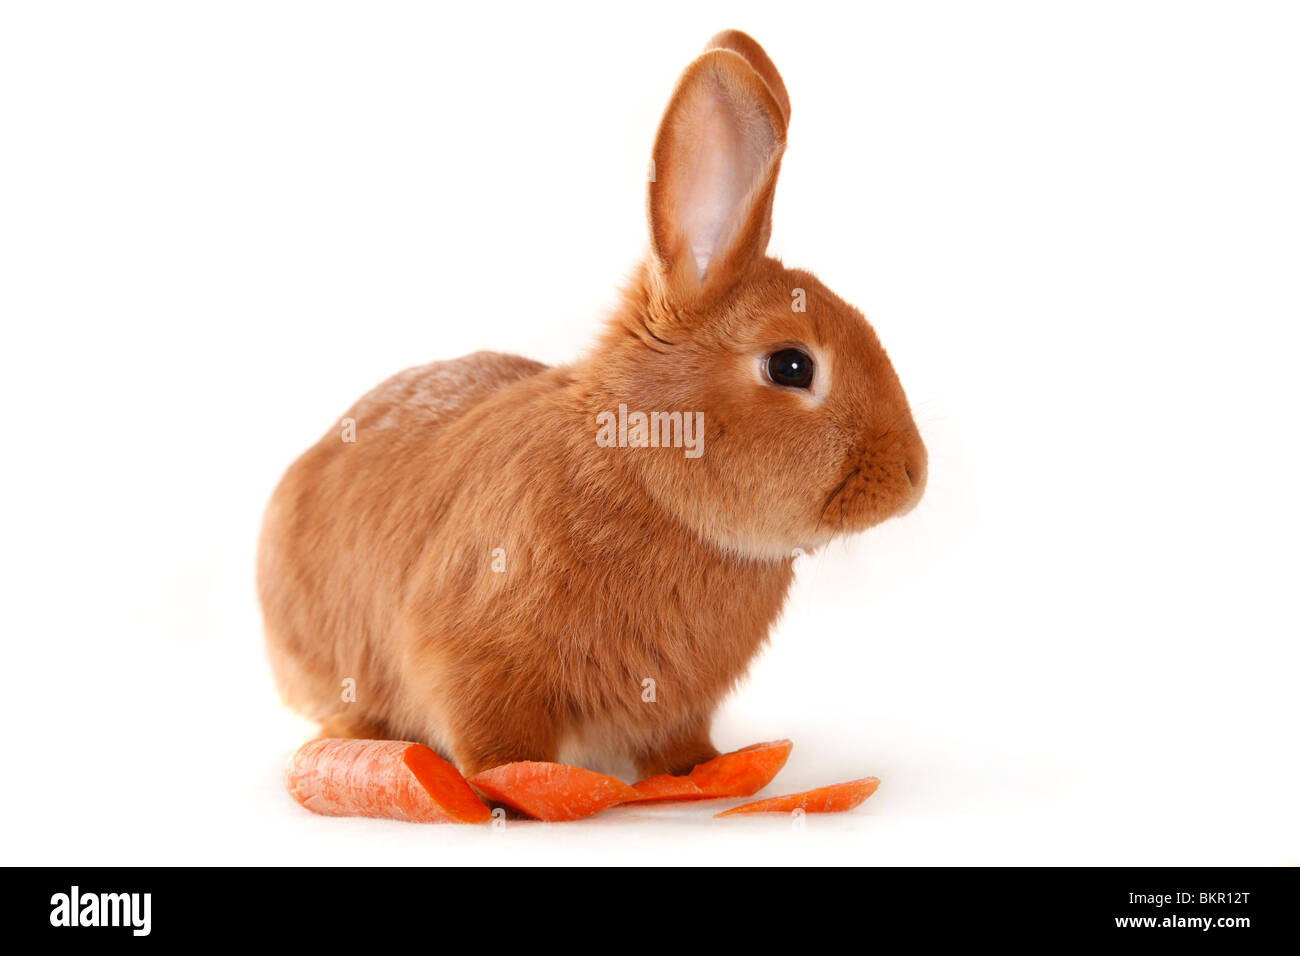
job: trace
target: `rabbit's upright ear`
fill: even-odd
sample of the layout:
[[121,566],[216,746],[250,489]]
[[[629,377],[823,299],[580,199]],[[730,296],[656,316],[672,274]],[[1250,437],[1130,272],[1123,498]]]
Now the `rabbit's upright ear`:
[[716,49],[727,49],[739,54],[746,59],[752,69],[760,75],[771,91],[781,110],[787,128],[790,121],[790,100],[782,78],[767,53],[754,39],[744,32],[736,30],[725,30],[712,37],[705,48],[705,52]]
[[660,275],[675,306],[688,309],[703,306],[731,287],[765,251],[769,235],[773,197],[785,140],[789,106],[783,83],[761,47],[745,35],[731,30],[711,40],[711,47],[684,70],[660,124],[654,148],[648,208],[652,249]]

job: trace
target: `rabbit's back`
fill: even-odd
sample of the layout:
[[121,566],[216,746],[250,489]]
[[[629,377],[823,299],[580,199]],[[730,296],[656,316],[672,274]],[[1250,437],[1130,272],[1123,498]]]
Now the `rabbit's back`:
[[344,416],[367,429],[399,427],[420,422],[453,420],[478,401],[506,385],[544,370],[548,367],[542,363],[516,355],[486,351],[480,351],[453,360],[437,361],[407,369],[394,375],[363,396]]

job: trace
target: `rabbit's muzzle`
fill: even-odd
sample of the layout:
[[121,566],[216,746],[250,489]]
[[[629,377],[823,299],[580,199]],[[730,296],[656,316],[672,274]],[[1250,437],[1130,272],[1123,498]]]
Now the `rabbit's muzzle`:
[[887,446],[867,448],[850,462],[843,477],[826,498],[820,522],[838,533],[864,530],[889,518],[912,510],[922,497],[928,476],[928,454],[918,434],[894,441]]

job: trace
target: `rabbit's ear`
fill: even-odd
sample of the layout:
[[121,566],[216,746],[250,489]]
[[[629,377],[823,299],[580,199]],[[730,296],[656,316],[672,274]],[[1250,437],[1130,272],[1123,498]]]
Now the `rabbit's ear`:
[[791,114],[790,100],[784,82],[773,62],[762,47],[746,33],[736,30],[726,30],[717,34],[706,44],[705,51],[717,49],[727,49],[737,53],[744,57],[752,69],[760,75],[769,88],[781,109],[783,118],[788,128]]
[[[648,208],[652,250],[675,306],[700,306],[731,287],[766,250],[776,180],[785,143],[786,115],[780,98],[747,57],[733,48],[711,49],[692,62],[679,81],[660,125],[654,148]],[[770,63],[755,42],[740,34],[749,43],[769,68]],[[771,67],[782,94],[785,88]]]

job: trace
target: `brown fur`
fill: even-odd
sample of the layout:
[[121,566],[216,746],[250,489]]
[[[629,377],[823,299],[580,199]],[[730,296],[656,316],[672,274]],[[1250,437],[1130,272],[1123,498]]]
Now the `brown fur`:
[[[790,106],[778,74],[754,40],[728,31],[686,70],[668,107],[655,148],[657,174],[648,198],[652,250],[593,351],[572,365],[550,368],[519,357],[482,353],[406,371],[366,395],[344,416],[356,421],[355,443],[334,428],[290,467],[267,508],[259,556],[259,585],[273,670],[285,701],[335,734],[421,740],[441,749],[468,774],[514,759],[552,760],[575,741],[612,758],[631,758],[640,773],[681,772],[716,753],[708,737],[711,715],[765,641],[791,582],[793,549],[811,550],[840,533],[858,531],[913,506],[925,484],[925,452],[892,365],[865,319],[812,276],[763,255]],[[623,403],[631,410],[704,411],[705,453],[692,460],[679,448],[597,447],[596,416]],[[701,244],[690,189],[714,184],[708,163],[715,140],[736,163],[719,194],[738,181],[744,188],[703,274],[689,246]],[[811,349],[822,391],[804,395],[762,380],[761,357],[792,343]],[[791,311],[796,287],[806,293],[807,312]],[[356,681],[356,702],[341,700],[344,679]],[[642,700],[644,680],[654,680],[655,702]],[[718,123],[735,123],[730,140],[717,134]]]

